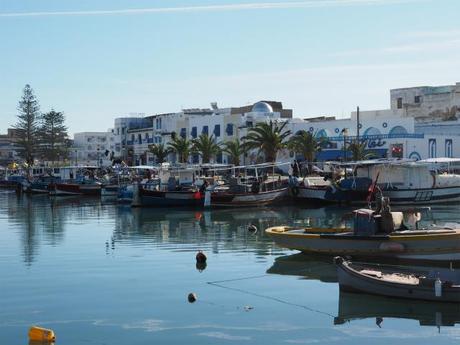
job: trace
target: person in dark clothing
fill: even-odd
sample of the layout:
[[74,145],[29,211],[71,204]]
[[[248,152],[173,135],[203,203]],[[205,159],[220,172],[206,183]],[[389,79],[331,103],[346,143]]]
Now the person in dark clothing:
[[291,165],[292,169],[292,172],[293,176],[298,178],[299,176],[300,169],[297,160],[294,160],[293,164]]

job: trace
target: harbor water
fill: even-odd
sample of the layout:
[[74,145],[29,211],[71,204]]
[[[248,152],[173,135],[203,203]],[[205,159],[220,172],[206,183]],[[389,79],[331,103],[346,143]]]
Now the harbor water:
[[[57,344],[236,344],[389,344],[458,344],[460,340],[460,307],[455,304],[417,302],[340,292],[331,258],[305,255],[277,247],[263,232],[266,227],[285,224],[296,226],[337,226],[350,222],[350,209],[341,207],[311,208],[288,205],[269,208],[212,210],[206,211],[171,209],[138,209],[99,198],[31,196],[18,196],[14,193],[0,192],[0,330],[1,344],[28,344],[27,333],[32,324],[55,331]],[[460,205],[436,206],[423,214],[425,224],[460,221]],[[195,256],[200,249],[207,255],[207,266],[196,265]],[[196,293],[196,302],[188,303],[188,293]]]

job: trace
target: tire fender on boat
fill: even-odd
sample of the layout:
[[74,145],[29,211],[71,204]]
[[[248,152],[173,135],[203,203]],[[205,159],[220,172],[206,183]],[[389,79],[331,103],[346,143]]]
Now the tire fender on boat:
[[386,252],[403,252],[405,251],[405,247],[404,244],[398,243],[389,242],[391,243],[384,242],[386,243],[381,243],[379,247],[379,250]]

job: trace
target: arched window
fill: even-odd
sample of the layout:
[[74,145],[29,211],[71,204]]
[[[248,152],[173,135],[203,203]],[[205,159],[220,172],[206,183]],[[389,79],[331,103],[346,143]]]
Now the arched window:
[[363,134],[365,136],[370,136],[379,135],[381,134],[380,130],[375,127],[370,127],[366,129]]
[[414,151],[412,152],[411,152],[408,158],[410,159],[421,160],[421,156],[418,152]]
[[316,138],[321,138],[328,137],[328,134],[326,130],[324,129],[322,129],[318,131],[315,135]]
[[390,130],[389,135],[392,136],[403,135],[408,133],[406,129],[402,126],[395,126]]

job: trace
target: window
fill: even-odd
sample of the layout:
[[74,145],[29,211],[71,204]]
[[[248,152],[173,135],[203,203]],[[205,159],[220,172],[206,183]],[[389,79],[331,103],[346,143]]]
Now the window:
[[208,126],[203,126],[202,130],[202,134],[204,134],[208,135],[209,131],[209,130]]
[[161,118],[157,118],[156,121],[156,129],[161,129],[162,125],[162,120]]
[[180,135],[181,137],[185,139],[186,137],[186,128],[181,128]]
[[117,135],[121,134],[120,133],[120,128],[117,128]]
[[122,127],[122,134],[125,134],[125,127]]
[[403,101],[404,100],[400,97],[401,98],[397,98],[397,107],[398,109],[402,109]]
[[131,141],[134,142],[135,140],[135,136],[133,133],[131,136]]
[[229,136],[233,136],[233,124],[227,124],[226,131],[227,135]]
[[437,157],[436,146],[436,139],[429,139],[429,158],[435,158]]
[[192,126],[191,134],[192,138],[196,138],[197,136],[197,128],[195,125],[193,128]]
[[453,156],[452,143],[452,139],[446,139],[445,142],[445,156],[449,158],[452,158]]
[[149,138],[149,134],[147,133],[145,133],[145,140],[148,140]]
[[220,126],[218,123],[216,126],[215,124],[214,131],[215,132],[213,132],[216,137],[220,137]]
[[421,96],[418,95],[414,97],[414,103],[420,103],[421,101]]

